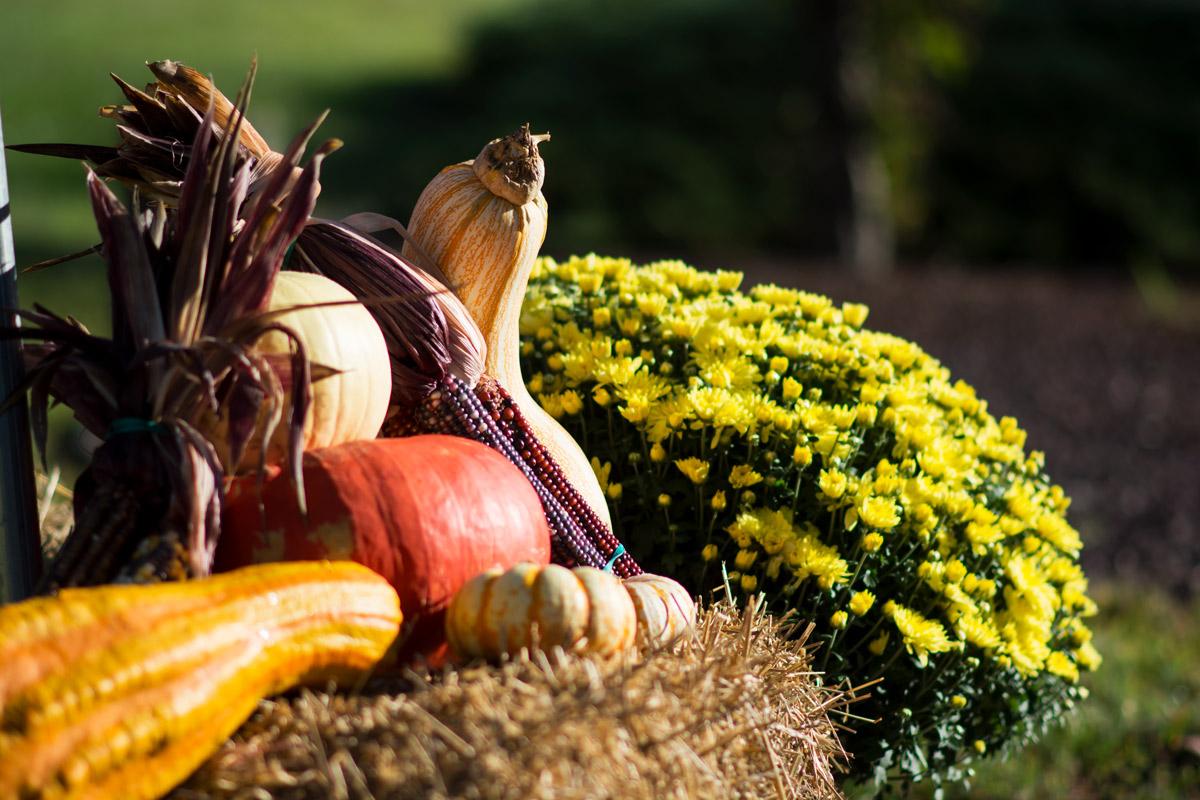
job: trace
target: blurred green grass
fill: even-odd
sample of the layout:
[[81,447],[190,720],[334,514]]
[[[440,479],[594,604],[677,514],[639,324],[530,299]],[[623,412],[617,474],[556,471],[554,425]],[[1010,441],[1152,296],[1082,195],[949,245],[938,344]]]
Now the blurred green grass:
[[[97,116],[96,109],[122,98],[107,74],[112,71],[138,87],[150,79],[145,61],[172,58],[208,71],[228,94],[237,90],[255,54],[260,64],[252,106],[253,121],[270,142],[284,143],[351,86],[361,82],[431,78],[455,72],[472,28],[529,0],[450,0],[438,4],[403,0],[349,0],[336,4],[299,0],[290,3],[216,0],[202,4],[117,2],[6,0],[0,8],[0,107],[6,143],[49,142],[116,142],[112,123]],[[9,152],[7,158],[17,262],[22,265],[92,246],[97,238],[84,187],[83,167],[70,161]],[[106,331],[109,323],[101,261],[95,256],[18,279],[21,305],[40,303],[58,312],[72,314],[96,331]],[[79,469],[79,447],[67,413],[60,410],[53,415],[51,460],[62,464],[69,483]],[[318,137],[342,137],[352,149],[355,140],[334,110]],[[396,130],[397,141],[409,131]]]

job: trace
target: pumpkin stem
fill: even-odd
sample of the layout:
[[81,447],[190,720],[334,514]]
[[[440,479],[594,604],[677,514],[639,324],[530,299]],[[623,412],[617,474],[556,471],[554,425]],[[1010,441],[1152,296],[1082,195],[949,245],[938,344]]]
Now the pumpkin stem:
[[531,135],[529,123],[525,123],[514,133],[502,138],[493,140],[486,145],[472,164],[476,176],[494,194],[518,206],[522,206],[534,199],[542,189],[545,176],[545,164],[538,151],[539,144],[550,139],[550,133]]

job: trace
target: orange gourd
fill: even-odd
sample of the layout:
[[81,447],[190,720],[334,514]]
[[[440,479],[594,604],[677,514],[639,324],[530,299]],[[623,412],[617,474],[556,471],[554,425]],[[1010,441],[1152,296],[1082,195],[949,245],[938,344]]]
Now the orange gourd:
[[253,475],[236,480],[228,492],[216,556],[216,570],[262,562],[321,558],[354,560],[382,574],[397,589],[409,631],[404,655],[420,653],[439,657],[444,640],[442,617],[454,594],[469,578],[494,567],[507,568],[523,560],[543,564],[549,561],[549,531],[539,499],[528,480],[499,453],[482,444],[460,437],[430,435],[356,442],[304,453],[303,471],[309,516],[301,516],[292,484],[277,466],[269,469],[260,495]]
[[507,572],[493,570],[477,576],[463,586],[452,602],[446,620],[446,634],[452,649],[461,656],[494,658],[536,646],[545,650],[557,646],[570,651],[606,656],[627,650],[635,643],[637,620],[633,602],[617,577],[595,568],[581,567],[571,570],[558,565],[542,566],[526,563],[517,565]]

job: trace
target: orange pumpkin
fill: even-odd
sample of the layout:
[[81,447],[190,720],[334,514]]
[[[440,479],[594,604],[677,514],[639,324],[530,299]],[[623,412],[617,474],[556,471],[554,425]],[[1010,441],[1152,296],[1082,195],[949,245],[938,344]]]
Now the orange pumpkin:
[[638,622],[639,635],[649,648],[660,648],[670,644],[695,629],[696,609],[693,599],[680,583],[664,576],[643,574],[623,580],[624,586],[634,603]]
[[580,567],[573,570],[557,565],[542,566],[524,562],[505,572],[495,570],[479,575],[464,585],[453,601],[446,618],[446,632],[451,648],[461,656],[494,658],[535,646],[544,649],[559,646],[567,650],[606,656],[626,650],[636,642],[637,622],[633,602],[617,577],[592,567]]
[[308,510],[307,521],[300,514],[293,485],[277,466],[269,469],[261,494],[262,510],[254,476],[237,479],[228,492],[215,562],[217,571],[263,562],[324,559],[357,561],[384,576],[397,589],[409,637],[403,655],[422,653],[437,658],[444,654],[443,616],[453,596],[467,580],[492,567],[507,568],[519,562],[549,563],[549,531],[539,499],[527,479],[499,453],[482,444],[460,437],[432,435],[354,442],[304,453],[303,471]]

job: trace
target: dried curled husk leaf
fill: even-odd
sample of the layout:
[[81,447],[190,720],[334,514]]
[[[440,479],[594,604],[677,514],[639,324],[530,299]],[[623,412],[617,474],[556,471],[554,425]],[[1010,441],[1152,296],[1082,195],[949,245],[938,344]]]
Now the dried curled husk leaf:
[[[149,569],[160,577],[207,574],[219,529],[219,510],[225,475],[233,472],[252,435],[267,441],[279,423],[290,428],[289,464],[299,478],[300,433],[308,406],[313,369],[296,334],[264,312],[286,252],[309,218],[317,196],[320,162],[340,144],[327,142],[294,179],[293,173],[320,119],[297,137],[279,163],[283,164],[250,193],[255,161],[240,143],[249,79],[219,136],[214,133],[216,105],[210,105],[199,123],[173,210],[156,201],[143,210],[136,191],[132,210],[119,201],[94,170],[88,173],[88,187],[101,238],[112,307],[112,337],[96,337],[78,322],[40,307],[20,314],[26,326],[0,329],[0,335],[41,343],[30,349],[26,381],[16,392],[30,391],[35,435],[44,454],[47,406],[51,398],[72,408],[85,428],[104,440],[76,495],[76,528],[43,581],[42,589],[109,582],[148,538],[161,536],[175,543],[164,552],[183,554],[182,565],[164,562]],[[254,352],[255,340],[274,329],[295,342],[286,372]],[[229,457],[219,458],[206,419],[226,420]],[[288,420],[282,420],[285,392],[291,401]],[[303,504],[303,485],[296,481],[298,500]],[[267,424],[256,423],[265,408]]]
[[[321,274],[347,288],[366,305],[384,332],[393,365],[393,407],[411,405],[430,391],[447,373],[473,386],[482,374],[486,348],[483,337],[471,316],[440,277],[383,245],[359,226],[312,218],[307,223],[290,261],[290,268]],[[302,185],[302,171],[287,155],[276,152],[207,76],[187,65],[168,60],[147,63],[157,80],[141,91],[114,75],[128,103],[102,107],[101,115],[114,120],[123,142],[118,147],[66,144],[14,145],[20,151],[89,161],[99,176],[115,179],[172,208],[183,202],[183,179],[202,129],[220,141],[237,117],[237,156],[250,165],[246,194],[250,199],[270,187],[276,197],[299,191],[319,193],[320,184]],[[91,249],[36,264],[29,269],[40,269],[89,253]]]

